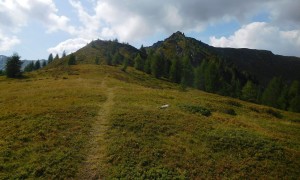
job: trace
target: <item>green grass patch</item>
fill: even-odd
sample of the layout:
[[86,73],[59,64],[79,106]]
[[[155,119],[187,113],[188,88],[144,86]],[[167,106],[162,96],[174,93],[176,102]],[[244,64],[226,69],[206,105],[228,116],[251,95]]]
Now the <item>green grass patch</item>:
[[[300,177],[300,150],[299,113],[280,111],[281,120],[278,120],[277,109],[267,113],[267,107],[236,100],[192,89],[184,92],[178,91],[179,86],[168,82],[152,78],[129,67],[125,73],[117,67],[98,65],[76,65],[71,67],[47,69],[27,74],[27,79],[12,80],[0,76],[0,179],[75,179],[78,172],[90,151],[88,143],[91,139],[92,127],[103,104],[107,99],[107,90],[113,89],[114,94],[111,110],[109,111],[104,143],[103,158],[99,161],[100,177],[107,179],[246,179],[250,177],[254,179],[267,179],[271,177],[277,179],[296,179]],[[162,110],[157,107],[170,103],[170,107]],[[101,84],[104,78],[107,85]],[[237,116],[228,116],[238,112]]]

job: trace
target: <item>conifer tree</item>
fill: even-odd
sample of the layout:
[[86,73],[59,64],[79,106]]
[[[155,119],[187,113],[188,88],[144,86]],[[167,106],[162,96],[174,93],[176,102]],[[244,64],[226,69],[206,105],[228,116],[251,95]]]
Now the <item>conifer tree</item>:
[[280,106],[278,102],[278,98],[279,98],[281,94],[282,82],[281,78],[274,77],[269,83],[262,96],[262,104],[263,104],[274,107],[279,108]]
[[292,99],[291,99],[290,103],[289,110],[295,112],[300,112],[300,95],[299,94],[297,95]]
[[58,60],[59,59],[59,55],[57,53],[54,59],[54,60]]
[[147,54],[146,50],[143,45],[141,45],[140,50],[140,52],[141,58],[146,59],[147,58]]
[[197,73],[198,75],[199,81],[198,88],[202,90],[205,90],[205,74],[204,74],[208,64],[207,60],[204,59],[201,63]]
[[51,52],[48,58],[48,64],[52,62],[53,60],[53,56]]
[[288,97],[289,99],[293,98],[300,93],[300,85],[299,81],[295,80],[296,81],[293,81],[289,88],[288,93]]
[[62,54],[62,58],[66,57],[66,54],[65,49]]
[[112,65],[115,65],[113,66],[120,64],[123,60],[123,56],[118,52],[116,52],[113,57],[112,60]]
[[205,90],[209,92],[214,92],[216,91],[218,87],[217,88],[218,80],[218,70],[215,63],[213,62],[209,62],[207,67],[204,72],[205,80]]
[[242,91],[242,99],[245,100],[252,102],[257,102],[258,93],[258,89],[256,85],[252,82],[251,81],[247,81],[247,82],[243,88]]
[[202,75],[200,66],[199,66],[195,68],[194,73],[194,87],[198,89],[202,89],[201,88]]
[[110,54],[109,53],[106,57],[106,64],[111,66],[112,64],[112,55]]
[[10,57],[9,57],[6,64],[6,68],[5,70],[6,72],[6,76],[10,78],[16,78],[21,76],[22,75],[21,71],[21,67],[22,63],[20,60],[20,56],[16,53],[15,53]]
[[139,53],[134,60],[134,65],[135,69],[140,70],[142,71],[144,68],[143,60],[140,55]]
[[168,79],[169,79],[170,69],[171,65],[171,61],[168,59],[164,59],[163,63],[164,61],[163,75],[162,76]]
[[287,110],[288,104],[288,86],[286,85],[284,85],[281,90],[281,93],[277,100],[278,106],[278,108],[285,110]]
[[37,60],[34,65],[34,70],[37,70],[41,68],[41,65],[39,60]]
[[146,72],[148,74],[152,73],[151,72],[151,63],[152,55],[148,55],[145,62],[144,67],[144,72]]
[[183,60],[182,71],[181,80],[181,84],[183,87],[188,86],[192,86],[193,82],[193,70],[190,60],[188,56],[184,56]]
[[154,77],[159,78],[161,74],[159,63],[160,59],[158,55],[156,54],[155,53],[151,61],[151,73]]
[[172,63],[170,70],[170,76],[169,76],[171,81],[176,83],[180,83],[181,77],[181,64],[180,62],[177,58],[173,60]]
[[296,112],[300,112],[300,85],[299,81],[295,81],[297,80],[293,81],[288,91],[288,93],[289,105],[288,110]]
[[75,65],[76,63],[76,56],[72,53],[69,57],[68,61],[68,65]]
[[30,72],[34,70],[34,63],[32,60],[24,69],[25,72]]

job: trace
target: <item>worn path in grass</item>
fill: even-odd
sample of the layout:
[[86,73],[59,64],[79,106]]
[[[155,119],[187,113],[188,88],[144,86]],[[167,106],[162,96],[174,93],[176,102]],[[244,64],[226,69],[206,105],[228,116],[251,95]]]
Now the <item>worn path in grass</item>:
[[107,97],[106,101],[102,104],[100,105],[100,109],[99,111],[96,119],[92,126],[91,136],[87,151],[88,155],[79,170],[78,179],[101,179],[100,172],[101,174],[101,167],[103,168],[105,152],[105,147],[104,143],[105,139],[105,134],[108,127],[108,119],[112,108],[114,104],[114,92],[113,88],[108,88],[106,84],[107,77],[105,77],[102,82],[101,87],[105,92]]

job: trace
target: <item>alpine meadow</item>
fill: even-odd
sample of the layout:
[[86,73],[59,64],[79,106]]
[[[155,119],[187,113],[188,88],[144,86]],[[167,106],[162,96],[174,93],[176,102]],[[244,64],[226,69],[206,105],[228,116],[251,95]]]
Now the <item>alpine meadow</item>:
[[44,179],[49,180],[145,180],[228,180],[251,179],[300,180],[300,0],[225,0],[22,0],[0,0],[0,180]]
[[268,51],[247,49],[215,48],[195,39],[187,37],[182,32],[176,32],[166,39],[151,46],[138,49],[126,43],[120,43],[116,40],[111,41],[95,40],[75,52],[61,57],[50,54],[47,63],[33,62],[28,64],[23,71],[18,71],[20,55],[16,54],[8,58],[8,63],[17,65],[17,72],[7,68],[0,80],[0,179],[245,179],[298,179],[300,175],[300,122],[299,105],[300,89],[299,84],[300,70],[300,59],[296,57],[288,57],[275,55]]

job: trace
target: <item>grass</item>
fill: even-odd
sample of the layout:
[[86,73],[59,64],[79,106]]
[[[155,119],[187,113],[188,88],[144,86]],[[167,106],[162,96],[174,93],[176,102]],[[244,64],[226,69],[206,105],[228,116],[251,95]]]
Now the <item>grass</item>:
[[[40,177],[53,179],[73,177],[77,170],[79,165],[84,157],[83,148],[88,138],[88,133],[91,127],[91,123],[98,111],[98,105],[106,99],[103,95],[101,89],[97,89],[97,82],[91,79],[79,78],[70,76],[66,81],[67,73],[53,77],[50,73],[41,72],[29,75],[32,77],[22,80],[15,80],[2,78],[0,85],[0,105],[0,145],[0,179],[13,179],[36,178]],[[95,84],[92,86],[88,86],[84,83]]]
[[[106,100],[106,89],[100,85],[105,76],[107,88],[114,88],[114,102],[108,120],[108,127],[106,131],[103,145],[106,150],[99,174],[107,179],[200,179],[227,179],[256,178],[296,179],[300,177],[300,117],[299,113],[295,113],[272,109],[267,107],[191,89],[182,92],[179,86],[165,81],[159,80],[130,68],[125,73],[116,67],[89,65],[77,65],[70,68],[50,69],[28,74],[29,78],[21,80],[13,80],[0,77],[0,145],[0,179],[44,178],[49,179],[81,178],[76,176],[83,162],[89,153],[88,144],[93,123],[97,114]],[[165,104],[170,104],[169,108],[163,109],[158,108]]]

